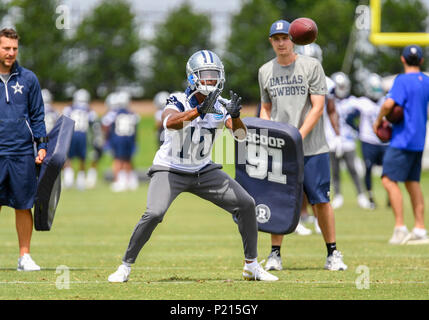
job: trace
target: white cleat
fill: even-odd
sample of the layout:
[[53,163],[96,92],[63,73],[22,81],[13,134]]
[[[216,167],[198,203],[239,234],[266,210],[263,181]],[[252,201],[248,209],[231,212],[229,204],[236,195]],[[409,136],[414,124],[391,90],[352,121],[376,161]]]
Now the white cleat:
[[111,184],[111,191],[116,192],[123,192],[127,191],[127,185],[121,181],[115,181],[115,182]]
[[91,189],[95,188],[97,181],[97,172],[95,168],[90,168],[87,173],[86,180],[86,187],[87,189]]
[[311,229],[307,228],[300,222],[299,222],[295,230],[295,234],[296,233],[299,235],[304,236],[311,235],[312,233]]
[[322,232],[318,223],[317,217],[314,221],[314,227],[315,231],[317,234],[321,234]]
[[414,245],[429,244],[429,238],[425,229],[419,229],[422,231],[416,232],[416,228],[412,230],[407,237],[408,238],[406,242],[404,242],[408,245]]
[[277,253],[277,251],[273,252],[271,252],[267,259],[267,261],[264,268],[265,268],[266,271],[274,270],[279,271],[283,269],[282,266],[282,262],[281,258]]
[[74,170],[70,167],[65,167],[63,171],[63,187],[66,189],[72,188],[74,184]]
[[411,236],[409,232],[406,228],[404,229],[398,227],[394,229],[394,232],[390,240],[389,239],[389,244],[396,245],[402,245],[406,243],[410,238]]
[[347,270],[347,265],[345,265],[343,261],[343,257],[340,251],[336,250],[334,250],[333,254],[327,257],[324,269],[333,271],[346,270]]
[[128,281],[131,270],[131,268],[123,264],[122,264],[118,267],[117,271],[112,274],[108,277],[108,281],[113,283],[117,283],[126,282]]
[[342,205],[343,207],[344,200],[343,196],[340,194],[336,195],[335,195],[332,201],[332,205],[331,203],[333,209],[337,209],[341,207]]
[[85,190],[86,186],[86,182],[85,173],[84,171],[80,171],[77,173],[76,182],[76,187],[77,189],[82,191]]
[[261,265],[257,262],[255,262],[251,264],[245,264],[243,271],[243,277],[245,280],[256,281],[277,281],[278,279],[279,278],[269,273],[263,269]]
[[373,209],[371,205],[371,203],[365,195],[366,194],[359,194],[357,198],[358,204],[361,208],[366,209]]
[[139,182],[137,174],[138,173],[132,172],[128,174],[128,189],[133,191],[138,189],[139,185]]
[[17,271],[40,271],[41,268],[34,262],[29,254],[24,254],[23,256],[18,259],[18,264]]

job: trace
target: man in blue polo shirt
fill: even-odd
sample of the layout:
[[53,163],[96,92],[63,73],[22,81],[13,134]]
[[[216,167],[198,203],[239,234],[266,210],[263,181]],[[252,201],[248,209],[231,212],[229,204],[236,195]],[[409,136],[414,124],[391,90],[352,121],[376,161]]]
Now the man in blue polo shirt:
[[[397,76],[384,104],[383,105],[373,126],[374,132],[384,118],[396,104],[403,107],[404,118],[401,122],[393,125],[392,139],[386,151],[383,163],[382,183],[388,193],[395,219],[395,226],[393,235],[389,242],[391,244],[418,244],[429,243],[429,239],[424,224],[424,200],[420,185],[422,155],[424,150],[429,97],[429,78],[419,70],[423,60],[422,48],[416,45],[410,45],[404,49],[401,58],[404,68],[404,73]],[[414,229],[410,233],[404,223],[403,204],[403,196],[397,182],[404,182],[411,201],[415,220]]]

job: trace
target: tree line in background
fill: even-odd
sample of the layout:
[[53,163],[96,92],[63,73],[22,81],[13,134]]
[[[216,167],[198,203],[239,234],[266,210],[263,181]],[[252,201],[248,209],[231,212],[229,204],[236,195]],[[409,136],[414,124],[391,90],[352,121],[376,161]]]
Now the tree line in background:
[[[353,80],[354,74],[363,68],[369,72],[375,72],[385,76],[403,71],[398,59],[402,49],[383,46],[375,47],[368,42],[360,47],[354,41],[356,33],[355,21],[357,5],[367,5],[369,1],[348,0],[243,0],[240,11],[231,17],[230,34],[222,50],[216,48],[211,39],[218,27],[212,23],[209,15],[196,12],[192,6],[186,2],[168,13],[164,21],[155,27],[152,39],[140,39],[140,29],[145,23],[144,16],[138,20],[127,0],[101,0],[80,22],[73,30],[61,28],[59,0],[13,0],[8,3],[0,3],[0,20],[7,15],[21,36],[19,62],[34,71],[39,78],[42,87],[50,89],[58,100],[67,99],[75,88],[87,88],[93,97],[103,98],[110,92],[121,86],[142,86],[144,90],[143,98],[151,98],[161,90],[173,91],[183,90],[186,78],[185,64],[190,55],[200,49],[215,50],[223,60],[227,79],[226,90],[232,88],[243,96],[245,102],[259,102],[259,91],[257,77],[258,69],[262,64],[274,57],[268,38],[268,31],[273,21],[283,18],[291,22],[298,17],[309,17],[316,21],[320,32],[317,41],[323,51],[323,65],[327,76],[345,68]],[[382,32],[418,32],[426,29],[427,10],[419,0],[384,0],[382,15]],[[136,59],[137,53],[146,50],[145,61]]]

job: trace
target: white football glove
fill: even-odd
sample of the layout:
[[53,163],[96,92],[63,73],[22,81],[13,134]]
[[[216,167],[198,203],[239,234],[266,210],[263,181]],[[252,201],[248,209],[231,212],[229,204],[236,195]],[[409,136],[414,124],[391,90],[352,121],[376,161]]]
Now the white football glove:
[[342,157],[344,153],[342,145],[342,141],[341,136],[335,136],[334,141],[334,147],[335,155],[337,158],[341,158]]

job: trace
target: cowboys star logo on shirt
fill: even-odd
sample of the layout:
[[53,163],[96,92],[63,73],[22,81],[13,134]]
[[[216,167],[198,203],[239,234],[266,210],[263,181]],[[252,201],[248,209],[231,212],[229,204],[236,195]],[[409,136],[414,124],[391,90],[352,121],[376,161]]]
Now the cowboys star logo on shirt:
[[10,87],[14,89],[14,93],[15,95],[18,91],[21,94],[23,94],[22,89],[25,87],[22,85],[20,85],[18,81],[17,81],[15,85],[16,86],[12,86]]

